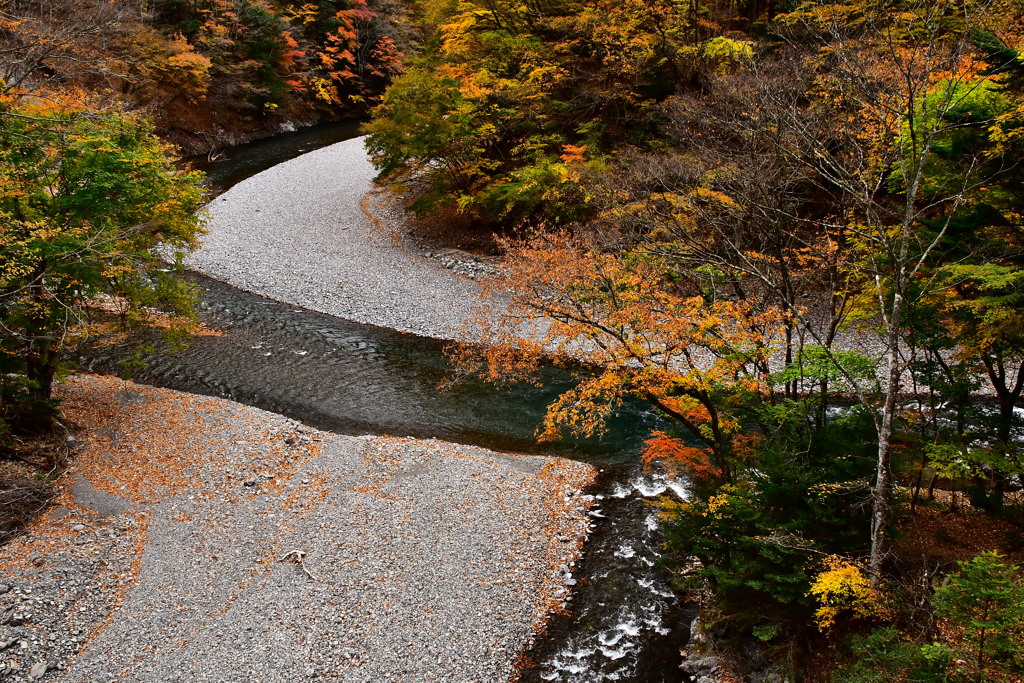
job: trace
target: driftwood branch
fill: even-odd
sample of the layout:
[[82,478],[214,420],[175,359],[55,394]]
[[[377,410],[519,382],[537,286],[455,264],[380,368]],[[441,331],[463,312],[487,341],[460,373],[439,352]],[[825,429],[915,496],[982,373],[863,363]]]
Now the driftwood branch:
[[281,562],[290,561],[299,565],[304,573],[312,580],[318,582],[323,583],[323,581],[314,576],[307,568],[304,562],[307,552],[302,550],[295,549],[284,554],[278,561]]

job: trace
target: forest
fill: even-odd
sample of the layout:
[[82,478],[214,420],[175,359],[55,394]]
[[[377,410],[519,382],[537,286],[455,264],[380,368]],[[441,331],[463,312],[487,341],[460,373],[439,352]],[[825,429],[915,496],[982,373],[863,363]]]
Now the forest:
[[[7,101],[27,95],[67,100],[77,94],[87,107],[142,113],[162,138],[195,155],[318,121],[364,116],[402,62],[400,44],[409,41],[383,14],[370,8],[365,1],[267,2],[244,0],[91,0],[69,3],[58,0],[9,0],[0,7],[0,92]],[[387,7],[390,16],[402,17],[397,7]]]
[[[160,324],[187,334],[193,297],[160,257],[192,246],[202,232],[200,177],[173,166],[171,143],[199,152],[290,124],[369,114],[367,145],[384,185],[402,194],[420,221],[490,239],[506,265],[486,286],[512,301],[505,315],[482,322],[485,344],[465,344],[452,353],[461,370],[499,382],[529,380],[544,363],[562,366],[579,380],[550,406],[538,438],[599,435],[626,400],[646,401],[667,426],[648,439],[643,459],[691,481],[692,499],[659,501],[676,587],[701,607],[703,623],[740,678],[755,670],[806,681],[1024,681],[1024,468],[1020,403],[1024,384],[1024,99],[1024,6],[1017,0],[799,2],[672,0],[423,0],[416,2],[221,0],[100,1],[8,0],[0,8],[0,434],[12,453],[21,430],[60,415],[49,390],[76,341],[131,323]],[[97,316],[99,296],[116,315]]]
[[[646,400],[671,426],[648,440],[645,459],[682,470],[695,487],[692,501],[663,503],[678,583],[700,600],[717,641],[756,668],[768,660],[807,680],[1020,680],[1024,658],[1024,585],[1021,574],[1024,470],[1017,408],[1024,382],[1020,143],[1022,127],[1021,5],[1011,2],[714,3],[661,1],[517,2],[463,0],[423,4],[417,17],[424,45],[386,92],[366,130],[382,180],[413,194],[412,209],[426,215],[462,214],[470,230],[495,231],[509,266],[491,286],[512,296],[513,308],[502,324],[486,325],[488,347],[465,347],[456,354],[463,367],[498,381],[529,376],[543,360],[583,368],[578,385],[551,404],[541,437],[599,433],[626,398]],[[524,320],[539,332],[524,340]]]

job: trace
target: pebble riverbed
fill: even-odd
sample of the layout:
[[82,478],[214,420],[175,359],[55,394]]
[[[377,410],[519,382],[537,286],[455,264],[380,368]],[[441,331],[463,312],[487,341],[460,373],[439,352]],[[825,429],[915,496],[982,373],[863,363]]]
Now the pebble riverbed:
[[480,312],[479,286],[473,279],[486,273],[489,268],[471,255],[453,250],[426,251],[403,240],[404,216],[396,203],[373,195],[374,169],[359,137],[302,155],[248,178],[214,200],[209,207],[209,233],[203,238],[202,248],[185,260],[188,267],[249,292],[354,321],[442,339],[477,338],[473,322]]
[[232,402],[94,377],[81,377],[64,389],[68,419],[90,425],[55,509],[26,534],[0,550],[0,679],[14,681],[301,681],[315,679],[350,681],[506,681],[543,620],[569,596],[573,568],[589,529],[591,498],[581,493],[595,475],[591,466],[564,459],[506,454],[439,441],[386,437],[349,437],[320,432],[283,417]]

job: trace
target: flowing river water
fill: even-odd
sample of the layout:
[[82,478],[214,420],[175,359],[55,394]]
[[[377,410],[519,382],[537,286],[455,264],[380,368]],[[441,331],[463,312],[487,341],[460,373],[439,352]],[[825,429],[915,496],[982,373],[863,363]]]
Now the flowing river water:
[[[637,463],[640,446],[658,419],[638,405],[625,408],[603,439],[538,445],[533,436],[548,403],[569,385],[570,378],[552,369],[540,386],[526,383],[502,390],[467,377],[441,389],[455,375],[445,355],[445,342],[340,319],[253,295],[197,274],[190,274],[201,290],[204,321],[224,334],[198,337],[183,351],[169,355],[154,338],[153,350],[140,353],[145,366],[132,362],[131,377],[140,382],[230,399],[286,415],[321,429],[348,434],[378,433],[440,439],[504,450],[551,453],[588,462],[603,470],[597,485],[586,494],[600,498],[582,560],[571,568],[574,595],[565,614],[555,615],[530,652],[522,680],[588,683],[605,680],[648,682],[689,680],[678,669],[679,648],[686,644],[692,612],[680,608],[662,564],[658,516],[648,500],[661,493],[684,496],[683,487],[662,475],[643,471]],[[220,159],[200,164],[219,191],[275,164],[356,134],[357,124],[346,122],[277,137],[230,150]],[[124,374],[129,354],[122,346],[92,350],[82,361],[89,370]]]

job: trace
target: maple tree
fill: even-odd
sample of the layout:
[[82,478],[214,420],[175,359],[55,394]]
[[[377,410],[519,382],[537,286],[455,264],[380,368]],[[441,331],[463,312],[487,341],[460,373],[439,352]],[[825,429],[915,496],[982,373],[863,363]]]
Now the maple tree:
[[[506,244],[509,259],[506,271],[488,285],[495,298],[508,308],[501,324],[485,314],[483,344],[463,345],[455,358],[461,366],[496,382],[532,377],[545,358],[577,374],[578,383],[549,405],[540,438],[551,439],[567,432],[585,436],[599,434],[627,397],[648,401],[668,424],[647,441],[643,459],[685,474],[702,501],[674,510],[679,540],[703,565],[700,574],[721,597],[733,619],[782,637],[794,635],[811,614],[808,554],[819,552],[848,552],[862,543],[862,530],[852,521],[865,519],[857,504],[865,489],[856,479],[867,475],[863,450],[866,424],[858,413],[845,420],[815,423],[812,398],[786,399],[775,391],[783,381],[773,369],[771,355],[782,346],[788,319],[778,307],[758,310],[749,302],[704,288],[700,278],[678,269],[678,261],[645,250],[621,251],[565,234],[548,234]],[[831,364],[815,371],[808,357],[805,377],[836,371]],[[738,616],[761,604],[765,619]]]
[[[756,313],[742,302],[708,298],[688,288],[666,260],[639,253],[603,253],[565,235],[550,235],[509,246],[510,267],[490,285],[511,298],[510,309],[503,326],[487,327],[483,346],[464,346],[459,359],[491,379],[529,376],[543,357],[552,355],[564,364],[580,363],[597,371],[583,376],[579,384],[559,397],[548,409],[541,438],[554,438],[563,428],[587,437],[603,431],[605,422],[627,395],[646,400],[691,436],[694,446],[662,432],[648,442],[647,458],[663,458],[682,466],[694,477],[707,479],[717,485],[732,482],[737,460],[749,449],[739,415],[745,409],[739,396],[769,394],[767,358],[780,333],[782,317],[776,310]],[[524,327],[530,321],[544,321],[540,327]]]

